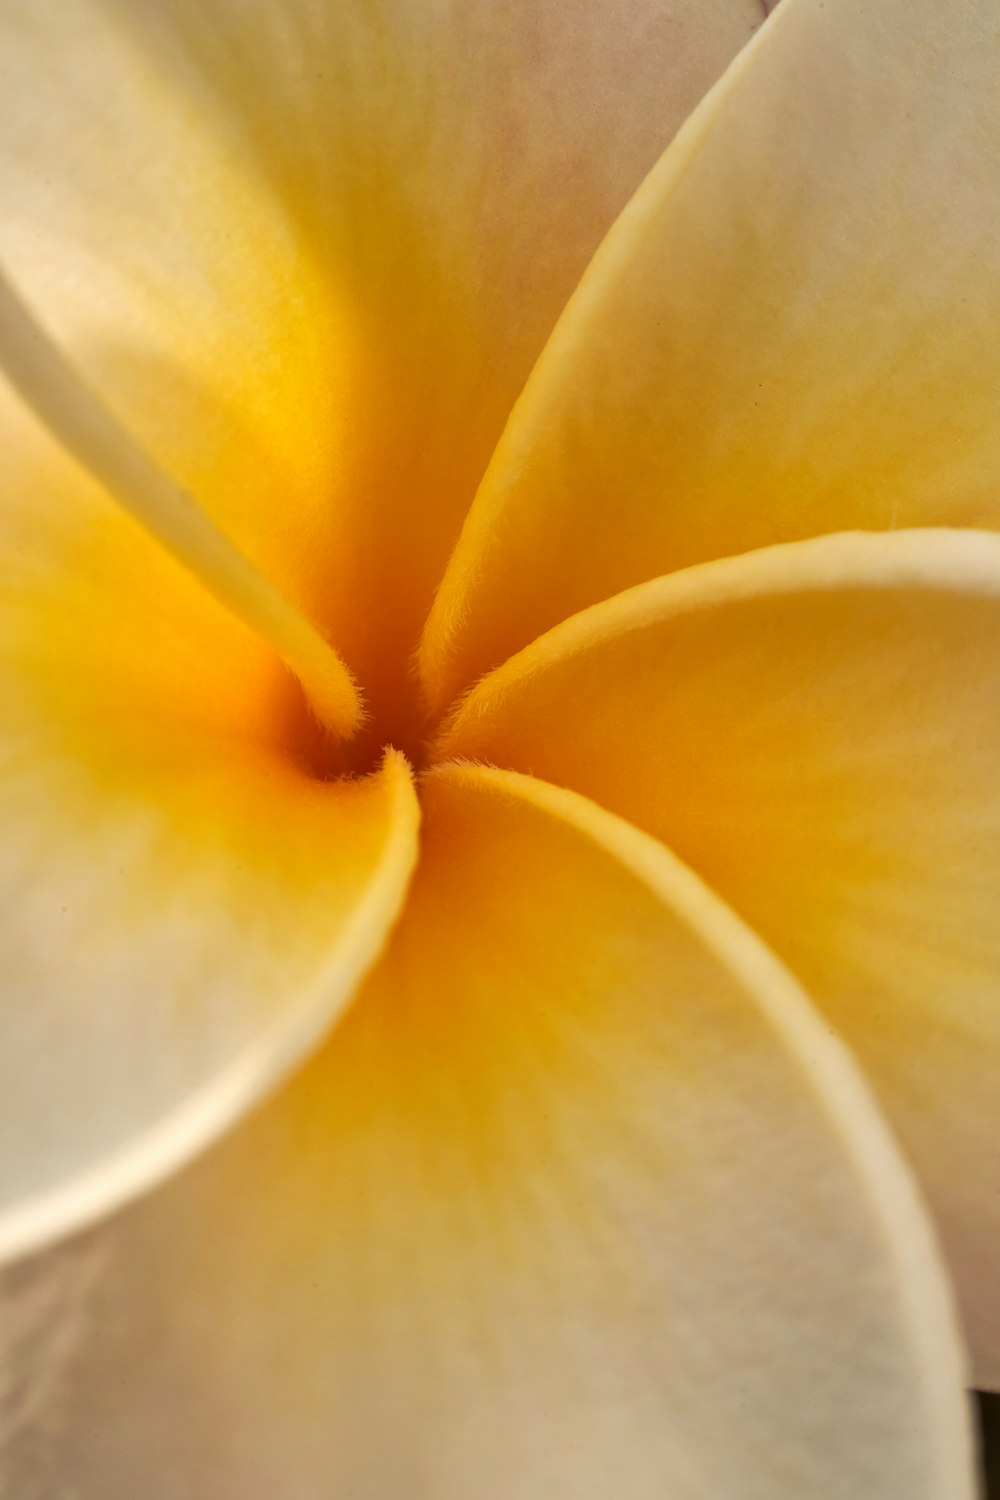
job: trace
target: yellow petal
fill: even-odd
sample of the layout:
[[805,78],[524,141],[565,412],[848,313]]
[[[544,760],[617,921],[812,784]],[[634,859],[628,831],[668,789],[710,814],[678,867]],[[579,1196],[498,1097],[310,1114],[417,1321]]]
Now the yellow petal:
[[674,142],[610,234],[546,348],[490,466],[437,602],[422,654],[429,692],[438,704],[567,615],[633,584],[693,563],[830,531],[933,525],[996,526],[1000,520],[1000,432],[995,413],[1000,370],[1000,60],[994,0],[949,5],[930,0],[786,0]]
[[635,589],[568,622],[515,658],[471,695],[447,743],[449,753],[477,755],[575,787],[659,836],[697,869],[786,960],[862,1060],[936,1210],[963,1302],[980,1383],[1000,1381],[1000,1145],[1000,927],[996,917],[1000,880],[1000,539],[987,533],[928,531],[881,536],[847,535],[788,545],[693,569]]
[[399,909],[413,855],[415,815],[405,766],[391,760],[384,774],[358,785],[320,788],[274,764],[210,763],[175,753],[144,785],[122,788],[114,799],[63,763],[3,769],[0,796],[5,832],[0,874],[3,895],[4,1001],[0,1025],[1,1257],[16,1255],[94,1218],[177,1167],[259,1099],[309,1050],[351,997]]
[[[323,636],[243,554],[186,492],[158,468],[113,417],[85,379],[72,365],[0,270],[0,370],[37,421],[103,486],[127,516],[161,546],[229,612],[273,648],[298,679],[317,718],[334,737],[349,736],[358,728],[363,714],[351,676]],[[25,487],[31,490],[33,476],[24,476]]]
[[6,450],[0,523],[0,826],[0,954],[0,1256],[12,1255],[92,1218],[181,1162],[263,1094],[323,1034],[377,954],[402,901],[416,849],[417,803],[405,762],[391,756],[380,774],[356,784],[320,780],[308,718],[280,662],[120,513],[24,418]]
[[104,1279],[68,1376],[48,1457],[81,1500],[139,1493],[153,1500],[269,1500],[278,1495],[445,1500],[657,1500],[823,1496],[823,1500],[960,1500],[971,1495],[959,1361],[942,1279],[908,1178],[860,1080],[787,974],[748,931],[657,843],[579,798],[516,776],[447,767],[424,781],[426,842],[409,906],[386,957],[325,1050],[277,1101],[209,1157],[111,1226],[103,1245]]
[[208,11],[196,0],[86,0],[31,8],[9,0],[0,6],[0,199],[5,207],[0,249],[129,429],[182,482],[328,633],[362,681],[383,722],[410,685],[406,665],[448,553],[514,398],[601,235],[679,124],[762,18],[758,0],[630,0],[627,8],[536,0],[509,6],[328,4],[326,0],[221,0]]
[[[28,306],[142,450],[197,501],[257,567],[311,619],[323,627],[323,553],[327,539],[328,477],[337,440],[329,413],[343,398],[343,347],[351,335],[336,286],[246,150],[240,151],[138,45],[108,6],[86,2],[25,12],[18,4],[0,3],[0,191],[5,207],[0,233],[0,256]],[[11,456],[28,497],[45,482],[25,470],[20,437],[2,413],[5,462],[3,508],[18,502],[5,464]]]

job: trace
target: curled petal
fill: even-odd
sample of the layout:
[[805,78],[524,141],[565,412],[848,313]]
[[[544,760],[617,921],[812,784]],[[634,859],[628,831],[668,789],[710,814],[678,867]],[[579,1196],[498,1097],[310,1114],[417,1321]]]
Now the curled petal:
[[82,1500],[137,1492],[157,1500],[269,1500],[273,1495],[578,1500],[824,1495],[825,1500],[960,1500],[971,1495],[961,1368],[943,1280],[910,1182],[855,1070],[779,963],[659,844],[582,799],[524,777],[446,766],[423,782],[426,840],[410,903],[383,961],[326,1048],[281,1097],[193,1169],[107,1228],[105,1281],[63,1401],[63,1428],[50,1450]]
[[24,420],[6,466],[0,520],[0,679],[0,949],[3,955],[3,1002],[0,1008],[0,1257],[17,1254],[91,1219],[164,1175],[260,1098],[315,1043],[346,1003],[398,914],[416,853],[417,802],[406,762],[391,755],[379,773],[359,783],[324,781],[312,761],[317,733],[282,663],[49,446]]
[[0,2],[0,253],[128,429],[337,644],[385,724],[412,687],[405,666],[474,490],[518,391],[600,237],[671,135],[761,19],[757,0],[635,0],[614,8],[581,0],[524,0],[504,5],[334,0],[57,0],[35,7]]
[[1000,1379],[1000,1303],[995,1265],[1000,1229],[1000,929],[995,916],[1000,877],[1000,537],[980,532],[919,532],[825,537],[686,570],[624,593],[554,629],[474,689],[453,726],[444,749],[526,770],[586,793],[665,840],[744,916],[794,970],[864,1065],[935,1210],[962,1300],[979,1384]]
[[994,0],[783,0],[774,15],[688,122],[609,234],[546,348],[498,446],[440,590],[421,652],[427,692],[438,705],[559,620],[629,586],[686,565],[831,531],[949,525],[995,528],[1000,520],[1000,431],[994,410],[1000,377],[1000,76]]

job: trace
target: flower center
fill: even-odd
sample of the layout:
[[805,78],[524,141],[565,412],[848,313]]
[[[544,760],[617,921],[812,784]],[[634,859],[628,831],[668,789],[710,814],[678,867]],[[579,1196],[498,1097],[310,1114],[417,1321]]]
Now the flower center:
[[323,780],[364,776],[379,769],[389,748],[403,752],[415,773],[430,764],[433,733],[437,720],[429,718],[423,710],[413,689],[386,703],[385,711],[370,714],[349,738],[332,736],[319,722],[300,684],[289,678],[287,694],[282,694],[280,736],[294,757],[310,776]]
[[293,676],[278,690],[278,727],[281,740],[310,774],[324,778],[363,775],[379,767],[389,746],[404,752],[416,769],[424,763],[430,726],[406,663],[375,684],[367,706],[342,658],[312,622],[217,528],[206,512],[135,444],[29,311],[0,268],[0,367],[46,428],[96,478],[113,499],[217,601],[271,647]]

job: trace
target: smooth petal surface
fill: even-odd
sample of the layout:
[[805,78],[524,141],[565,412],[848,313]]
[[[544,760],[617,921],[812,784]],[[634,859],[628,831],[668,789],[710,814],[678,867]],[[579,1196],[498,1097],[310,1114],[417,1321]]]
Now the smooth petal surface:
[[[102,4],[80,0],[27,9],[12,0],[0,4],[0,255],[31,310],[142,448],[195,498],[260,568],[310,614],[320,614],[318,558],[327,539],[325,486],[334,446],[329,410],[343,392],[344,315],[335,309],[336,290],[247,153],[237,151],[177,89],[170,89],[155,58],[144,56]],[[26,469],[25,440],[3,410],[3,509],[18,501],[14,488],[43,489],[46,476]]]
[[160,1178],[255,1103],[322,1035],[375,957],[399,908],[413,855],[415,812],[405,766],[394,762],[373,781],[333,791],[267,762],[205,764],[173,750],[137,785],[124,785],[114,797],[52,753],[35,766],[3,764],[0,797],[5,835],[0,871],[5,959],[0,1045],[0,1122],[2,1126],[0,1256],[15,1255],[96,1216]]
[[1000,872],[1000,539],[986,533],[929,531],[880,536],[848,535],[789,545],[690,570],[628,592],[558,627],[475,689],[453,728],[445,749],[524,769],[587,793],[662,838],[719,891],[787,961],[864,1064],[936,1211],[961,1295],[980,1384],[1000,1379],[1000,1306],[995,1262],[1000,1230],[1000,931],[995,914]]
[[356,784],[323,782],[309,763],[316,735],[282,665],[135,527],[24,419],[6,456],[0,523],[0,826],[0,952],[0,1256],[15,1255],[106,1210],[183,1160],[258,1098],[319,1038],[376,956],[403,899],[416,850],[417,801],[405,761],[393,755],[379,774]]
[[557,621],[628,586],[692,563],[826,532],[936,525],[995,527],[1000,519],[1000,432],[995,413],[1000,365],[1000,39],[994,0],[786,0],[674,142],[604,243],[544,352],[493,459],[436,603],[421,656],[428,693],[437,706]]
[[456,533],[516,394],[600,237],[676,128],[763,17],[758,0],[631,0],[625,8],[538,0],[508,4],[287,0],[279,6],[260,0],[66,0],[33,9],[11,0],[0,5],[0,251],[130,428],[329,631],[385,720],[411,691],[406,665]]
[[659,844],[579,798],[522,777],[448,766],[424,780],[425,841],[410,903],[385,958],[323,1052],[277,1101],[198,1166],[108,1228],[103,1283],[64,1383],[62,1430],[48,1444],[52,1466],[82,1500],[141,1493],[153,1500],[244,1500],[413,1497],[417,1500],[662,1500],[791,1500],[814,1493],[828,1500],[958,1500],[971,1494],[960,1367],[944,1286],[910,1182],[851,1063],[765,948]]

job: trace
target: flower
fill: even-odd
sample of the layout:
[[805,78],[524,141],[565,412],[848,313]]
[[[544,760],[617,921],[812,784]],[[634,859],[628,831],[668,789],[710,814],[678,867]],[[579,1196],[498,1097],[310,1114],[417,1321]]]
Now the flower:
[[1000,1379],[997,1151],[1000,582],[998,389],[1000,36],[991,0],[786,0],[697,103],[761,18],[744,0],[472,4],[362,0],[74,0],[31,8],[0,5],[0,92],[2,449],[0,639],[4,1016],[0,1029],[0,1233],[8,1336],[0,1376],[4,1479],[11,1492],[195,1500],[580,1500],[588,1496],[960,1500],[974,1491],[963,1391],[963,1338],[982,1384]]

